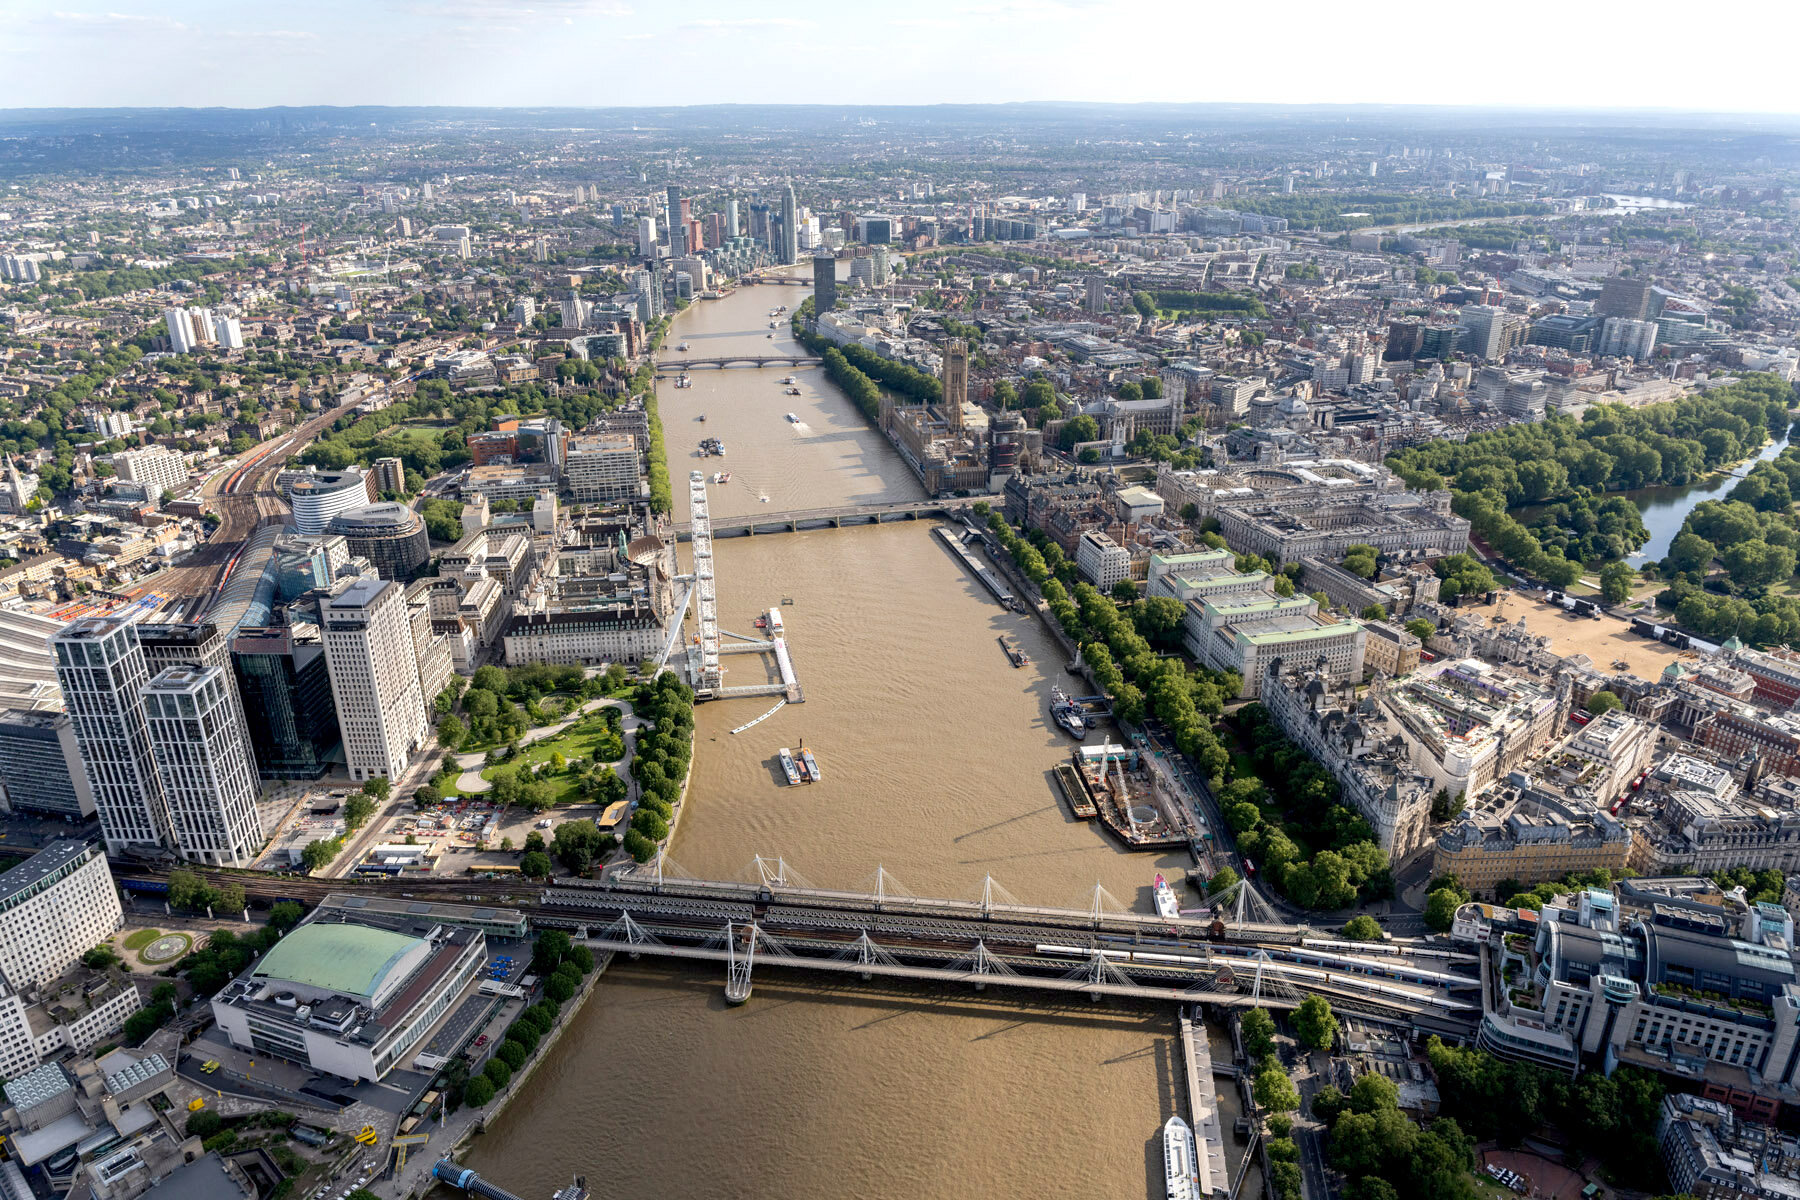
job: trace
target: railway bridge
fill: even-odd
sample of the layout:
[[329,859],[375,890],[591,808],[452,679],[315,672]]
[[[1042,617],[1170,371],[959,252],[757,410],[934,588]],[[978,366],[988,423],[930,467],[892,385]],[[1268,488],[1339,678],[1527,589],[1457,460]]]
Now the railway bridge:
[[750,882],[695,879],[671,872],[665,859],[608,873],[601,880],[567,879],[548,885],[534,907],[533,923],[579,930],[594,951],[715,963],[724,969],[727,1001],[748,1001],[756,966],[960,986],[1008,988],[1156,1002],[1293,1009],[1309,994],[1324,994],[1336,1008],[1440,1032],[1470,1035],[1480,1014],[1479,977],[1461,973],[1468,956],[1430,948],[1397,952],[1392,944],[1360,954],[1353,944],[1314,938],[1305,926],[1224,922],[1207,913],[1170,917],[1128,911],[1096,884],[1088,909],[1023,906],[988,876],[978,897],[967,900],[913,897],[880,868],[863,891],[817,889],[796,876],[783,860],[757,858]]
[[[947,497],[913,502],[877,503],[802,510],[750,513],[734,517],[714,516],[711,521],[711,536],[715,538],[786,532],[917,519],[928,516],[950,515],[971,507],[977,498]],[[680,522],[675,527],[678,541],[691,541],[691,522]]]

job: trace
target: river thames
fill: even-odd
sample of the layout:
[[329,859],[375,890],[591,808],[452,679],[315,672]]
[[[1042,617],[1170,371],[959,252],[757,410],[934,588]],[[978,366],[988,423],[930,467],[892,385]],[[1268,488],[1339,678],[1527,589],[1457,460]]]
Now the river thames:
[[[597,1197],[1000,1198],[1162,1195],[1161,1123],[1186,1107],[1173,1012],[1163,1008],[921,989],[760,972],[746,1007],[724,1005],[722,971],[618,960],[526,1091],[473,1147],[468,1164],[531,1200],[583,1173]],[[669,857],[688,875],[741,878],[754,855],[782,856],[803,879],[826,888],[868,885],[879,865],[913,894],[978,897],[988,874],[1022,902],[1087,907],[1097,882],[1121,903],[1148,912],[1153,875],[1185,869],[1185,857],[1125,853],[1100,830],[1066,814],[1050,775],[1072,744],[1048,719],[1049,688],[1073,679],[1035,618],[1002,610],[920,521],[718,541],[715,555],[722,627],[749,634],[755,614],[780,603],[805,700],[735,737],[729,731],[768,709],[768,698],[701,705],[691,790]],[[692,388],[658,388],[679,519],[684,519],[689,471],[731,471],[729,483],[708,486],[714,516],[922,497],[907,464],[817,369],[694,370]],[[805,299],[799,287],[755,287],[697,306],[678,318],[668,340],[696,358],[794,348],[784,315],[770,340],[769,308]],[[784,787],[776,751],[802,741],[819,758],[823,783]],[[727,685],[762,680],[756,656],[728,656]],[[1033,662],[1015,670],[996,642],[1002,632],[1016,637]],[[725,442],[726,458],[698,458],[697,443],[709,435]],[[1235,1095],[1220,1094],[1227,1129],[1237,1115]]]

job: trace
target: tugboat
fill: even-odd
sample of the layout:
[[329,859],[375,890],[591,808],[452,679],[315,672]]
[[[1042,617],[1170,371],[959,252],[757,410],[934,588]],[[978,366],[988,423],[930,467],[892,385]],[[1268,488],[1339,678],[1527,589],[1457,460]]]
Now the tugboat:
[[1056,723],[1077,740],[1084,740],[1089,728],[1088,718],[1083,710],[1064,692],[1059,688],[1053,688],[1051,694],[1051,714]]
[[780,762],[789,786],[796,786],[802,781],[790,748],[784,747],[779,750]]

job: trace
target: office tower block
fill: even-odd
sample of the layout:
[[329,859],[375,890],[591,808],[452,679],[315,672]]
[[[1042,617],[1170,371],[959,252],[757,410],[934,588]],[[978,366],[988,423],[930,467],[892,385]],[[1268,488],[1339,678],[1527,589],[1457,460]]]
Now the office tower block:
[[684,223],[675,223],[670,226],[669,236],[672,257],[680,259],[687,256],[689,251],[688,229]]
[[524,297],[516,301],[513,308],[513,320],[521,325],[529,325],[534,321],[537,312],[535,300],[529,297]]
[[726,211],[726,232],[728,237],[737,237],[741,235],[742,231],[739,218],[739,202],[735,199],[727,200]]
[[4,786],[9,809],[79,821],[95,815],[95,805],[92,790],[83,767],[72,718],[65,712],[0,708],[0,784]]
[[132,847],[172,848],[173,836],[159,776],[152,758],[140,693],[149,679],[144,653],[127,621],[115,618],[81,618],[50,637],[57,672],[109,853]]
[[655,217],[640,217],[638,225],[639,256],[645,258],[655,258],[657,251],[657,229]]
[[1653,353],[1659,329],[1658,324],[1654,321],[1609,316],[1603,323],[1598,353],[1612,356],[1629,357],[1639,361],[1647,360]]
[[113,456],[113,465],[120,479],[140,484],[153,502],[164,494],[177,490],[186,485],[189,478],[189,469],[184,455],[165,446],[151,445],[140,449],[120,451]]
[[1638,321],[1646,320],[1651,316],[1652,286],[1648,280],[1627,276],[1611,276],[1603,282],[1601,295],[1595,304],[1595,312],[1606,317],[1615,317]]
[[950,431],[959,433],[963,427],[963,406],[967,399],[968,387],[968,350],[966,341],[959,338],[949,340],[945,345],[942,370],[943,412]]
[[55,840],[0,878],[0,987],[6,990],[42,987],[61,976],[87,952],[116,933],[123,922],[122,906],[110,869],[99,846],[86,840]]
[[1469,305],[1460,310],[1459,323],[1465,331],[1462,343],[1464,351],[1485,359],[1498,359],[1504,354],[1504,339],[1507,314],[1505,309],[1490,305]]
[[1086,284],[1086,302],[1085,307],[1087,312],[1096,314],[1104,312],[1106,303],[1105,280],[1103,276],[1096,275],[1087,277]]
[[184,666],[168,667],[147,682],[141,694],[151,747],[179,853],[188,860],[224,866],[248,867],[262,846],[263,834],[256,802],[259,786],[234,681],[228,668]]
[[836,305],[836,259],[828,254],[815,255],[812,261],[815,304],[815,312],[821,314],[833,310]]
[[358,782],[380,775],[398,780],[426,741],[426,720],[404,590],[399,583],[361,578],[342,585],[320,606],[329,675],[351,777]]
[[264,779],[318,779],[328,772],[340,735],[321,631],[314,625],[308,623],[289,626],[242,629],[232,643],[232,665],[244,706],[258,769]]
[[798,262],[798,206],[793,186],[790,182],[783,189],[780,208],[781,238],[778,260],[782,265],[792,265]]

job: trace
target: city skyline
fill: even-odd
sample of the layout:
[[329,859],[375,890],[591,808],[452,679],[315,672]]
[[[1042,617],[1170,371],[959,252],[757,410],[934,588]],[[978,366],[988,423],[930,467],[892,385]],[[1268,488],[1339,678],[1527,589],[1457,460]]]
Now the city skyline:
[[[1262,12],[1169,8],[1148,41],[1133,11],[1104,0],[912,5],[900,13],[851,7],[825,18],[807,15],[749,16],[714,0],[663,11],[620,0],[456,0],[434,5],[402,0],[357,4],[331,0],[301,10],[257,10],[200,0],[178,11],[133,0],[76,8],[57,0],[28,0],[0,15],[0,38],[20,51],[0,90],[0,108],[360,104],[524,107],[732,103],[747,98],[741,73],[707,68],[726,55],[808,52],[805,72],[764,74],[750,94],[762,103],[914,104],[1044,102],[1446,105],[1541,109],[1627,109],[1794,115],[1800,105],[1776,73],[1743,70],[1740,31],[1763,15],[1778,24],[1787,17],[1771,3],[1740,4],[1737,21],[1702,24],[1673,39],[1654,23],[1619,23],[1610,12],[1535,4],[1500,27],[1475,12],[1434,12],[1431,21],[1349,22],[1336,7],[1302,3],[1282,23],[1278,58],[1208,52],[1268,36]],[[998,67],[981,47],[1004,46],[1017,68]],[[1613,68],[1599,71],[1579,47],[1602,47]],[[946,39],[965,39],[970,55],[944,54]],[[1479,61],[1459,62],[1463,46],[1480,47]],[[688,81],[671,95],[670,78]]]

